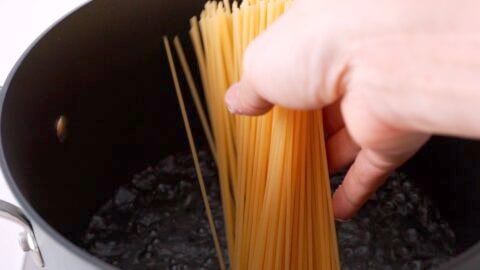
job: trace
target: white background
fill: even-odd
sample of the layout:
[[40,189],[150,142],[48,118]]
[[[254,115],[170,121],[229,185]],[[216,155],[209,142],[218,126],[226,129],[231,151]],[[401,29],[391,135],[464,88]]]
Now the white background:
[[[0,0],[0,86],[3,86],[7,76],[17,60],[35,39],[52,24],[77,7],[89,0]],[[22,267],[23,257],[23,253],[17,243],[17,236],[20,231],[20,227],[0,218],[0,270],[20,270]],[[6,184],[3,176],[0,172],[0,199],[13,203],[18,205]]]

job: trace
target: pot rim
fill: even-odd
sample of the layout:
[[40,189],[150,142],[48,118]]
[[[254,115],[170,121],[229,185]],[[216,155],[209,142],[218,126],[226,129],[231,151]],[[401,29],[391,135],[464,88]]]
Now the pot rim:
[[[14,195],[22,209],[31,223],[35,224],[49,236],[53,239],[55,243],[65,248],[71,253],[101,269],[112,270],[119,270],[119,268],[113,266],[92,255],[69,240],[63,235],[55,229],[41,216],[37,212],[30,203],[23,195],[12,176],[6,160],[3,144],[3,136],[0,131],[0,167],[8,186]],[[23,63],[25,59],[29,56],[30,52],[34,50],[37,44],[47,36],[49,32],[78,11],[85,8],[92,2],[90,0],[73,9],[58,19],[39,35],[20,56],[9,73],[0,93],[0,124],[4,115],[3,111],[6,98],[12,80],[15,76],[16,72]],[[41,243],[39,243],[39,249],[42,251]],[[45,267],[48,267],[48,261],[45,262]]]
[[[3,137],[0,131],[0,167],[8,186],[14,195],[23,210],[32,223],[36,224],[54,240],[58,244],[64,247],[69,251],[83,260],[91,263],[96,266],[106,270],[121,270],[111,265],[92,255],[69,240],[46,222],[37,212],[23,195],[12,176],[6,161],[3,144]],[[87,7],[92,1],[90,0],[73,9],[63,16],[58,19],[39,35],[20,56],[9,73],[5,82],[0,92],[0,127],[4,115],[3,110],[7,93],[8,93],[10,84],[18,69],[23,63],[25,59],[41,40],[45,38],[49,32],[78,11]],[[465,251],[449,260],[449,261],[441,265],[437,270],[446,270],[455,269],[476,270],[480,265],[480,240]],[[47,267],[48,262],[45,262]],[[40,250],[43,248],[39,246]]]

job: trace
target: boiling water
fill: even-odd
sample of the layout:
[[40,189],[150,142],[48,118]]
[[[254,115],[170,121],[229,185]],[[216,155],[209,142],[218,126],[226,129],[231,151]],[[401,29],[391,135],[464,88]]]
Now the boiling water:
[[[80,242],[82,246],[95,256],[124,270],[177,269],[218,269],[217,259],[190,155],[179,154],[170,156],[162,160],[155,166],[147,168],[142,172],[134,176],[131,182],[118,188],[114,196],[101,207],[92,218]],[[342,269],[346,270],[359,269],[403,269],[407,270],[430,269],[449,259],[453,254],[455,237],[452,231],[429,199],[404,175],[394,174],[385,186],[376,193],[356,217],[349,221],[337,223],[337,230]],[[210,156],[205,152],[200,152],[200,158],[202,171],[204,175],[212,210],[222,246],[226,248],[218,182],[215,167]],[[343,175],[332,177],[332,191],[341,182]]]

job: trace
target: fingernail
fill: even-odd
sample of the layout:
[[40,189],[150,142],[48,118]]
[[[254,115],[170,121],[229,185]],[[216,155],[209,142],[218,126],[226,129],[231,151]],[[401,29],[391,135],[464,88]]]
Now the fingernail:
[[238,113],[240,112],[238,108],[238,84],[233,84],[229,89],[226,94],[225,97],[225,102],[228,110],[232,113]]
[[343,219],[336,218],[335,220],[338,222],[343,223],[351,221],[349,220],[351,219],[345,219],[347,220]]
[[[350,221],[352,219],[348,218],[346,219],[335,217],[335,221],[336,221],[340,223],[345,223]],[[343,183],[341,183],[337,188],[334,193],[333,196],[332,200],[334,201],[334,197],[339,194],[336,192],[339,191],[342,186]],[[335,213],[335,206],[336,206],[334,202],[333,206],[334,210],[334,215]]]

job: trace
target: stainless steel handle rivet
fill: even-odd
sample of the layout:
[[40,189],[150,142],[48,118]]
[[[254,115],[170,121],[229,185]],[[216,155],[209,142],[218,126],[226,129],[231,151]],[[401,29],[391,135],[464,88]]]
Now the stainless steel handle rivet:
[[34,261],[38,267],[44,267],[44,261],[34,235],[33,229],[31,225],[26,216],[22,213],[21,209],[7,202],[0,200],[0,218],[4,218],[8,220],[12,221],[19,225],[23,227],[24,231],[20,233],[18,241],[21,248],[24,252],[31,252]]

